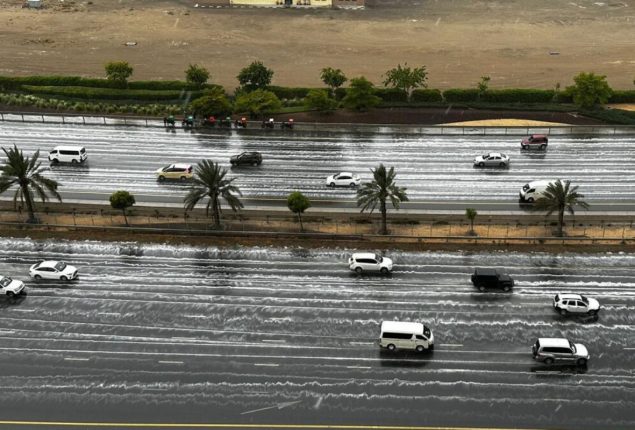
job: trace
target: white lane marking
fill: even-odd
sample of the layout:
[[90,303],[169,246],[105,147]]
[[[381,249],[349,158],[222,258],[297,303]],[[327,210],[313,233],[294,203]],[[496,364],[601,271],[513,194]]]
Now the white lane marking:
[[119,316],[122,314],[118,312],[100,312],[96,314],[98,315],[102,315],[115,316]]
[[371,369],[371,366],[346,366],[346,368],[351,369]]
[[183,361],[179,361],[163,360],[159,360],[158,363],[163,364],[184,364],[184,362]]
[[9,334],[15,334],[15,330],[0,330],[0,335]]
[[16,308],[11,310],[14,312],[35,312],[35,310],[33,309],[24,309]]
[[449,344],[439,344],[439,346],[444,347],[463,347],[463,344],[451,344],[447,343]]
[[273,363],[254,363],[254,366],[271,367],[279,367],[279,364]]
[[635,350],[635,347],[626,347],[623,349],[628,350]]
[[348,343],[352,345],[375,345],[375,343],[373,342],[366,342],[352,341]]
[[208,316],[204,315],[184,315],[185,318],[208,318]]
[[282,339],[262,339],[261,342],[278,343],[286,343],[286,340]]
[[81,358],[69,357],[65,357],[64,360],[69,361],[89,361],[89,358]]
[[196,341],[200,339],[198,339],[193,337],[178,337],[174,336],[170,338],[176,340],[192,340]]
[[274,409],[276,408],[280,410],[289,406],[291,406],[295,404],[300,403],[299,399],[298,401],[286,402],[279,403],[275,405],[258,409],[242,412],[241,415],[249,414],[253,413],[267,410]]

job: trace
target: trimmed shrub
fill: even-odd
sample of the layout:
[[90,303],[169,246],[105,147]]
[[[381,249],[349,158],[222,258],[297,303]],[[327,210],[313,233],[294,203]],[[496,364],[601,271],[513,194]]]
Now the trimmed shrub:
[[[46,86],[75,86],[95,88],[119,88],[117,83],[107,79],[95,78],[84,78],[76,76],[38,76],[14,77],[0,76],[0,90],[19,90],[23,85]],[[184,81],[173,80],[171,81],[128,81],[128,89],[147,90],[171,90],[198,89]],[[210,89],[221,86],[213,84],[207,84],[202,89]]]
[[553,101],[555,93],[554,90],[528,89],[501,89],[497,90],[488,90],[483,93],[480,98],[480,101],[484,102],[501,103],[549,103]]
[[609,99],[609,103],[630,103],[635,102],[635,90],[613,90],[613,93]]
[[346,88],[340,88],[337,88],[334,93],[335,95],[335,99],[339,101],[341,101],[346,95]]
[[479,92],[477,89],[448,89],[443,92],[443,97],[445,101],[449,103],[456,102],[474,102],[478,100]]
[[270,86],[266,89],[272,92],[280,99],[303,99],[308,93],[312,88],[298,87],[288,87],[274,86]]
[[417,103],[426,102],[443,102],[443,96],[440,90],[436,89],[417,89],[412,92],[411,98],[411,102]]
[[404,90],[393,88],[378,88],[374,90],[374,94],[381,99],[383,103],[390,102],[407,102],[407,95]]

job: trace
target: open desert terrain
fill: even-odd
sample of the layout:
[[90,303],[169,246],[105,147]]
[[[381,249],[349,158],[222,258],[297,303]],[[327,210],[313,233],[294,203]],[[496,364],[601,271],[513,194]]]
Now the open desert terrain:
[[435,88],[472,87],[483,74],[491,76],[491,88],[520,87],[553,88],[555,84],[570,85],[572,76],[581,71],[592,71],[606,75],[613,88],[631,89],[635,75],[635,1],[549,0],[470,1],[466,0],[428,0],[405,2],[370,0],[365,10],[195,8],[196,1],[136,0],[95,0],[91,1],[45,0],[45,10],[22,9],[20,0],[0,0],[0,75],[69,74],[97,77],[103,76],[103,64],[111,60],[127,60],[135,68],[133,79],[182,79],[188,63],[197,63],[211,70],[213,81],[231,90],[237,86],[236,76],[240,69],[254,60],[261,60],[275,71],[273,84],[289,86],[320,86],[319,71],[326,66],[340,68],[350,77],[363,75],[380,85],[385,71],[404,61],[413,66],[426,65],[429,71],[429,86]]

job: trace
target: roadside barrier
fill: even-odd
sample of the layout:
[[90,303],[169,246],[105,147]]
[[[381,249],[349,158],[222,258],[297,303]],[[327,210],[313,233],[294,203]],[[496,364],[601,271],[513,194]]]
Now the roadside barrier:
[[[415,125],[387,124],[335,123],[297,122],[293,125],[295,130],[304,131],[320,131],[333,132],[386,134],[449,135],[499,135],[522,136],[532,134],[591,136],[615,136],[635,134],[635,126],[602,126],[598,125],[590,126],[582,125],[550,126],[546,127],[508,126],[493,127],[489,126],[473,126]],[[26,112],[0,112],[0,122],[45,123],[102,126],[136,126],[164,128],[163,118],[155,117],[125,116],[109,116],[74,114],[65,114]],[[260,130],[260,121],[249,121],[246,130]],[[176,128],[181,129],[179,119]],[[281,132],[292,133],[289,129]],[[218,128],[227,132],[229,129]],[[245,130],[232,128],[231,130]],[[263,130],[262,133],[271,131]],[[211,128],[207,130],[217,130]]]

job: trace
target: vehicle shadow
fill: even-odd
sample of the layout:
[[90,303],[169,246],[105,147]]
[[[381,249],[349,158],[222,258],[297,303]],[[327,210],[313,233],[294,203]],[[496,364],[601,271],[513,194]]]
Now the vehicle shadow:
[[588,366],[586,365],[581,366],[573,364],[554,364],[548,365],[542,364],[530,366],[530,370],[532,373],[536,373],[537,377],[545,378],[549,377],[551,378],[555,374],[563,376],[568,376],[582,374],[586,374],[588,371]]
[[395,351],[391,351],[380,349],[378,353],[380,360],[380,365],[383,367],[397,367],[422,368],[428,364],[433,355],[433,350],[427,350],[422,352],[399,350]]
[[2,309],[10,307],[19,305],[25,300],[27,296],[27,292],[23,291],[22,293],[16,296],[11,297],[7,296],[4,296],[0,298],[0,309]]
[[597,323],[599,319],[599,314],[591,315],[571,315],[563,316],[558,313],[554,312],[553,317],[553,321],[560,322],[572,321],[576,323],[583,324],[590,324]]

